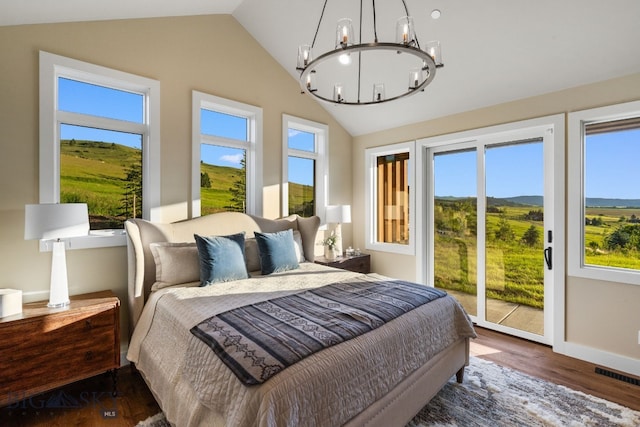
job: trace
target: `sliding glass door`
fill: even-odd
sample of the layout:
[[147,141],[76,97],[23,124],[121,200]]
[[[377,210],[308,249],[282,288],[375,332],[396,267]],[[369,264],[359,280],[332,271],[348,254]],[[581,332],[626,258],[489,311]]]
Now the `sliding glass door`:
[[426,168],[427,232],[427,281],[455,296],[478,325],[545,343],[551,343],[551,312],[544,302],[549,300],[553,287],[553,215],[548,215],[553,209],[552,185],[547,185],[553,176],[553,167],[544,160],[552,148],[552,140],[538,130],[494,135],[467,142],[455,142],[425,149]]

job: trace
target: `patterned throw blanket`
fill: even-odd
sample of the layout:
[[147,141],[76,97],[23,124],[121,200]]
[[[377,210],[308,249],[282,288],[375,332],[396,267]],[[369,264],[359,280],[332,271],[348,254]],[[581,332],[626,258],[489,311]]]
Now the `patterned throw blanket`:
[[363,278],[334,284],[234,309],[212,317],[193,327],[190,331],[207,344],[234,373],[244,385],[260,384],[287,367],[318,351],[356,337],[379,327],[385,323],[417,307],[444,296],[445,292],[427,286],[396,280],[383,280]]

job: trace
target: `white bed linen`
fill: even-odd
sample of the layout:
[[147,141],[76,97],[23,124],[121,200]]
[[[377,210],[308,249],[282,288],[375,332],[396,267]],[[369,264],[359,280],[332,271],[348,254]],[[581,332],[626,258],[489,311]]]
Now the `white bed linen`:
[[[354,277],[361,274],[326,267],[311,263],[302,263],[299,270],[204,287],[182,287],[166,288],[151,294],[131,340],[128,357],[143,374],[170,421],[179,426],[205,425],[248,426],[334,426],[343,424],[386,393],[405,377],[427,361],[432,356],[461,338],[475,335],[469,320],[457,302],[451,297],[438,299],[390,322],[381,328],[315,354],[293,365],[259,386],[245,387],[207,346],[190,332],[191,327],[211,316],[241,306]],[[196,396],[200,402],[179,401],[180,389],[185,395]]]

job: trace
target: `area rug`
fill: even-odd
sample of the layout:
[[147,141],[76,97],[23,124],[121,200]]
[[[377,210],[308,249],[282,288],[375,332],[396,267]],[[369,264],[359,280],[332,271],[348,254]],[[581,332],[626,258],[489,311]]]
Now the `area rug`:
[[[475,357],[470,357],[470,365],[466,370],[464,384],[455,383],[455,377],[434,397],[406,427],[425,427],[429,426],[444,427],[511,427],[566,426],[570,427],[587,426],[614,426],[635,427],[640,426],[640,413],[614,403],[530,376]],[[137,427],[165,427],[169,426],[162,414],[157,415],[139,423]]]

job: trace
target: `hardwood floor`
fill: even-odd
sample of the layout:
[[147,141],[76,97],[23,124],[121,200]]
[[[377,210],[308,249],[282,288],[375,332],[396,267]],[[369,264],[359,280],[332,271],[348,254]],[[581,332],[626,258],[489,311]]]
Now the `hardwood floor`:
[[[122,367],[118,375],[118,397],[111,397],[112,384],[109,375],[94,377],[4,408],[0,408],[0,426],[24,427],[41,426],[53,427],[88,426],[130,427],[161,410],[139,374],[128,367]],[[478,338],[472,341],[471,351],[472,355],[518,370],[537,377],[616,402],[640,412],[640,387],[595,373],[595,365],[553,353],[549,347],[481,328],[477,328]],[[53,407],[52,402],[60,402],[60,396],[65,397],[63,407]]]
[[558,384],[615,402],[640,412],[640,386],[635,385],[595,373],[596,365],[555,353],[549,347],[486,329],[475,327],[479,337],[472,341],[471,354],[475,356],[546,380]]

